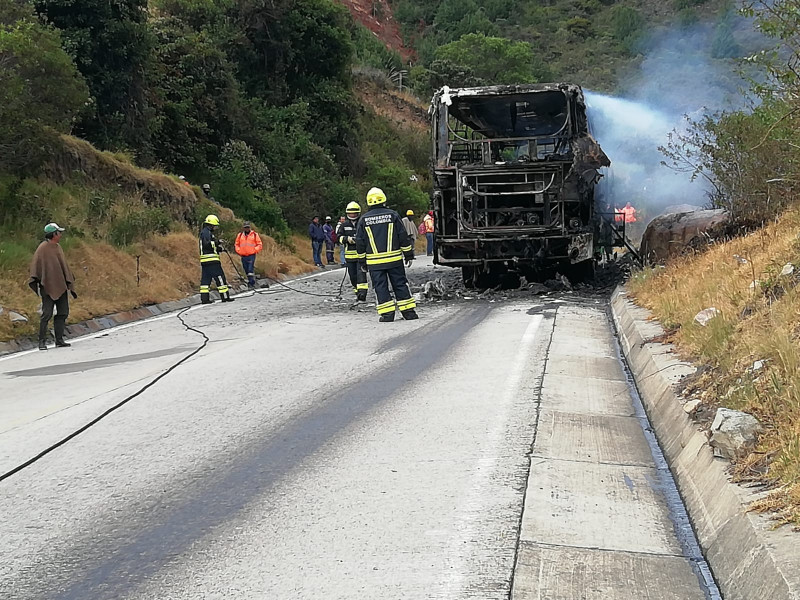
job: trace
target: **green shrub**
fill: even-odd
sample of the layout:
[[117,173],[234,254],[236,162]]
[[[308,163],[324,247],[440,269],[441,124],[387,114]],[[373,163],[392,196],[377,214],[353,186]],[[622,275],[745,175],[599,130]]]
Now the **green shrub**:
[[564,27],[568,32],[581,38],[589,37],[593,34],[593,30],[591,21],[583,17],[574,17],[564,22]]
[[122,214],[116,217],[112,221],[108,236],[110,242],[114,245],[122,247],[147,238],[155,234],[165,234],[170,231],[172,224],[169,214],[162,208],[143,207],[132,209],[124,210]]

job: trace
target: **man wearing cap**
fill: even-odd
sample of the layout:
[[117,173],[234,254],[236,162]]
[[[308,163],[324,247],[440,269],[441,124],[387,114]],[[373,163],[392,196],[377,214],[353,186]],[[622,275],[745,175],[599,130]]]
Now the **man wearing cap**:
[[254,269],[255,262],[257,254],[261,252],[263,248],[263,243],[258,233],[252,230],[250,222],[245,221],[241,230],[238,234],[235,241],[235,252],[241,257],[242,265],[248,279],[248,287],[254,289],[256,283]]
[[405,217],[401,220],[409,236],[412,240],[412,246],[415,246],[417,238],[418,232],[417,228],[413,221],[414,215],[413,210],[408,209]]
[[44,227],[45,239],[35,251],[30,267],[30,277],[29,286],[42,300],[42,311],[38,339],[39,350],[48,350],[46,342],[49,320],[53,317],[54,307],[57,311],[54,319],[55,347],[67,347],[71,346],[64,339],[66,321],[69,311],[68,292],[76,299],[77,295],[73,288],[74,278],[68,266],[62,249],[59,244],[64,228],[59,227],[56,223],[50,223]]
[[334,264],[334,255],[335,233],[332,223],[332,220],[331,216],[326,216],[326,221],[323,227],[323,232],[325,237],[326,255],[327,264],[330,265]]

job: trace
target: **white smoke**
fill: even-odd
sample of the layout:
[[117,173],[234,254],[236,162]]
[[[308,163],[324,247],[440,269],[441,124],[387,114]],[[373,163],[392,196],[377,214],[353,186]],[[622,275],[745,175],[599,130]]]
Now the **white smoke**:
[[[703,206],[708,203],[707,184],[701,179],[691,182],[689,174],[676,172],[660,163],[666,158],[657,148],[667,145],[670,132],[682,130],[686,124],[685,116],[696,119],[703,115],[744,108],[749,102],[743,90],[746,86],[738,71],[738,62],[730,59],[720,60],[711,57],[714,25],[701,24],[663,31],[653,38],[637,73],[620,85],[626,92],[619,98],[586,91],[588,114],[592,133],[613,163],[598,187],[598,210],[603,211],[608,203],[620,207],[630,200],[645,221],[649,221],[670,206],[683,205]],[[736,39],[743,41],[743,51],[751,51],[764,41],[746,19],[736,19]]]
[[608,210],[606,205],[621,207],[630,202],[647,222],[662,212],[665,207],[684,204],[700,206],[706,204],[707,189],[703,180],[691,181],[688,174],[677,172],[661,164],[665,157],[657,148],[667,143],[669,133],[682,124],[681,116],[668,114],[649,107],[644,103],[587,92],[586,97],[589,118],[593,135],[600,144],[612,163],[597,189],[598,208],[602,213]]

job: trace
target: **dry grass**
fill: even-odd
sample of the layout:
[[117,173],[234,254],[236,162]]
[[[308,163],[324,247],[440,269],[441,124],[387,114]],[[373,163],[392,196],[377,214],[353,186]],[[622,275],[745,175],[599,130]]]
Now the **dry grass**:
[[[197,237],[185,230],[161,236],[157,236],[124,250],[99,242],[81,242],[66,250],[67,259],[76,279],[76,289],[80,298],[71,302],[69,323],[161,302],[179,299],[198,292],[200,270],[197,254]],[[0,341],[36,334],[39,300],[26,285],[28,277],[26,266],[21,265],[0,270],[0,304],[6,311],[0,317]],[[276,278],[279,274],[294,275],[310,271],[313,267],[288,250],[280,246],[270,237],[261,235],[265,248],[256,260],[256,272]],[[10,309],[29,317],[29,323],[13,327],[7,315]],[[223,256],[223,263],[229,282],[237,284],[238,280],[229,260]],[[137,286],[136,255],[139,255],[139,282]],[[242,269],[237,257],[233,255],[237,268]]]
[[[800,209],[787,212],[780,220],[748,236],[713,246],[704,253],[675,260],[664,268],[644,271],[633,278],[629,286],[636,301],[651,310],[668,330],[675,330],[673,339],[684,356],[709,364],[713,369],[703,377],[704,385],[697,396],[712,406],[725,406],[753,413],[766,427],[756,452],[735,462],[735,474],[739,481],[759,481],[773,486],[772,494],[752,508],[772,512],[779,522],[800,525],[800,287],[796,287],[800,279]],[[697,312],[712,306],[721,312],[704,328],[693,321]],[[793,275],[781,276],[781,269],[790,262],[797,269]],[[751,368],[756,360],[764,361],[764,367],[755,371]]]

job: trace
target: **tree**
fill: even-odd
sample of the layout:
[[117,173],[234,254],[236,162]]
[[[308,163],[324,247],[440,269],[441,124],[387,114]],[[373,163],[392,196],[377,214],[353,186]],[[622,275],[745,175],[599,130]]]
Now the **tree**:
[[467,34],[458,40],[440,47],[436,52],[436,59],[467,67],[474,76],[491,84],[520,84],[536,82],[533,72],[533,53],[530,44],[526,42],[515,42],[505,38],[491,37],[480,34]]
[[207,170],[217,158],[220,148],[235,135],[239,126],[243,127],[238,83],[234,76],[234,69],[227,57],[207,32],[193,30],[176,17],[154,19],[152,26],[156,41],[153,65],[150,72],[150,84],[153,107],[157,114],[153,121],[152,149],[155,157],[176,172],[194,172]]
[[92,101],[90,108],[76,126],[76,132],[105,149],[132,149],[143,159],[149,156],[149,134],[148,121],[150,116],[145,79],[145,73],[151,50],[152,42],[147,23],[147,0],[38,0],[35,8],[60,30],[65,49],[72,57],[88,85]]
[[56,134],[69,132],[74,118],[88,98],[87,88],[70,57],[63,51],[58,33],[51,28],[41,25],[24,5],[8,0],[0,0],[0,169],[11,171],[31,170],[44,158]]

